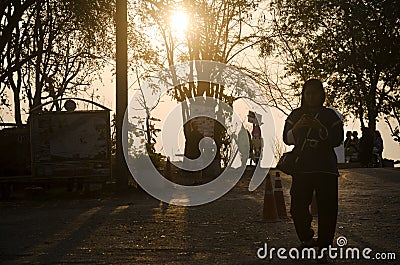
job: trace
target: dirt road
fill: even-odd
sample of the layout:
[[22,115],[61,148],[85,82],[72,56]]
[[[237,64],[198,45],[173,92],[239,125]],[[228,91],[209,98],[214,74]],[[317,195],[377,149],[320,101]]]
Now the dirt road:
[[[203,206],[191,207],[182,207],[171,205],[155,200],[144,192],[136,191],[123,195],[116,195],[110,192],[97,192],[87,195],[72,193],[42,195],[38,197],[13,198],[0,202],[0,259],[3,264],[199,264],[313,264],[317,261],[303,260],[281,260],[274,256],[272,260],[268,258],[262,260],[257,257],[257,250],[267,243],[269,247],[288,249],[299,245],[291,218],[272,223],[261,222],[264,192],[264,184],[253,192],[248,192],[249,177],[244,177],[232,191],[216,201]],[[372,248],[371,256],[377,253],[395,253],[397,259],[385,262],[374,260],[351,260],[337,259],[329,264],[400,264],[400,216],[399,212],[400,198],[400,169],[349,169],[341,171],[339,182],[339,210],[337,230],[337,237],[344,236],[348,241],[346,247]],[[290,176],[282,175],[287,210],[290,208],[289,199]]]

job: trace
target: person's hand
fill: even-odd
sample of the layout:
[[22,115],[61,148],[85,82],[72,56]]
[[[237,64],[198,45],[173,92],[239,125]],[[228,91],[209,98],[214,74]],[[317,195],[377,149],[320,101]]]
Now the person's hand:
[[296,135],[301,129],[306,128],[306,129],[311,128],[321,131],[321,130],[324,131],[326,130],[326,127],[317,119],[308,114],[304,114],[299,120],[293,127],[292,129],[294,134]]
[[314,126],[313,116],[312,118],[310,115],[304,114],[295,124],[293,127],[293,128],[294,131],[298,131],[303,128],[309,128]]

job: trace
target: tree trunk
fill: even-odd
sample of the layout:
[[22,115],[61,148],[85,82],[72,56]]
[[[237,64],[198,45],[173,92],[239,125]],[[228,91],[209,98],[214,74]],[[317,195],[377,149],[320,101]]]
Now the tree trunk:
[[370,81],[370,86],[368,102],[367,101],[368,109],[368,126],[373,134],[374,131],[375,133],[376,127],[376,121],[378,114],[378,109],[376,96],[377,94],[377,86],[379,78],[379,72],[375,74],[371,74]]
[[14,110],[15,124],[16,122],[17,126],[21,126],[22,125],[21,110],[20,101],[19,94],[20,96],[20,91],[19,89],[15,89],[16,90],[13,90],[14,106]]
[[[34,108],[40,105],[41,105],[41,99],[43,83],[42,80],[42,73],[41,64],[43,56],[43,49],[44,45],[42,37],[43,36],[42,31],[42,26],[40,13],[41,11],[41,5],[37,4],[36,12],[35,31],[34,37],[37,44],[37,48],[38,54],[36,58],[35,65],[35,91],[34,95],[32,108]],[[41,110],[36,110],[39,111]]]

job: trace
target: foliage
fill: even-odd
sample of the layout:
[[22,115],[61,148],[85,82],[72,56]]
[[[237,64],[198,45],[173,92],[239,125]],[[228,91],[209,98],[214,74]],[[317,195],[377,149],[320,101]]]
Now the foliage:
[[[75,93],[79,90],[85,88],[90,83],[94,73],[101,69],[106,59],[112,56],[111,42],[114,11],[114,2],[102,0],[91,1],[87,0],[82,1],[72,0],[59,1],[53,0],[19,0],[15,1],[7,1],[0,8],[1,29],[1,35],[6,37],[0,40],[0,91],[2,99],[6,99],[5,88],[12,89],[16,123],[21,125],[21,101],[26,100],[30,109],[41,104],[44,99],[57,99],[68,93]],[[60,109],[60,105],[56,104],[50,108]]]
[[[131,16],[131,26],[141,31],[146,31],[142,36],[149,45],[140,44],[139,49],[145,47],[152,53],[157,55],[146,70],[142,70],[147,75],[158,71],[162,68],[188,61],[207,60],[233,65],[242,68],[237,58],[243,51],[260,43],[260,38],[266,39],[259,34],[260,29],[254,23],[253,15],[261,1],[257,0],[247,1],[221,0],[173,1],[175,0],[155,1],[142,0],[136,2],[135,9],[138,16]],[[220,85],[207,82],[189,82],[182,85],[177,85],[170,91],[169,95],[182,104],[184,109],[182,112],[184,124],[190,117],[190,109],[187,103],[193,102],[195,97],[202,96],[213,97],[222,100],[231,106],[239,96],[241,91],[234,91]],[[228,152],[227,147],[229,140],[224,129],[215,122],[214,138],[221,153],[221,157],[225,159]],[[181,36],[171,25],[171,17],[178,12],[182,12],[188,16],[188,27]],[[200,75],[203,70],[199,65],[192,63],[192,73]],[[191,142],[190,135],[185,133],[186,143]],[[229,114],[225,113],[226,117],[229,120]],[[187,149],[185,145],[185,157]]]
[[297,77],[291,84],[298,89],[300,83],[311,77],[317,77],[328,83],[328,99],[331,104],[340,108],[343,112],[353,114],[359,117],[364,127],[364,120],[368,120],[368,126],[374,130],[379,115],[391,116],[390,105],[397,100],[399,92],[400,56],[400,36],[399,3],[395,0],[367,1],[353,1],[341,0],[337,1],[325,0],[312,1],[308,0],[276,0],[271,3],[271,11],[274,17],[275,30],[279,33],[279,49],[285,51],[287,63],[287,76]]

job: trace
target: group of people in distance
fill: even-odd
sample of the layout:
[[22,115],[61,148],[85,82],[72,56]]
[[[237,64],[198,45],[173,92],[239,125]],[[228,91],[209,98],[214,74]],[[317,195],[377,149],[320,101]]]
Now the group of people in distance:
[[347,131],[346,138],[344,142],[345,152],[345,156],[346,162],[360,162],[363,167],[383,167],[382,163],[383,141],[380,133],[377,129],[374,133],[367,127],[362,128],[362,134],[361,138],[358,138],[358,131]]

